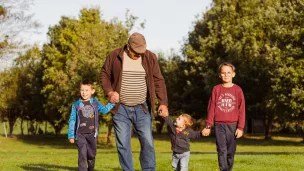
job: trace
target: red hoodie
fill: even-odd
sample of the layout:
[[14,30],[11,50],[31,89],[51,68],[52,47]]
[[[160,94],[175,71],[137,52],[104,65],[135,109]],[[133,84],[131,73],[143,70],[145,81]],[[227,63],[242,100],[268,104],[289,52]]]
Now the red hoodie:
[[235,84],[231,87],[224,87],[220,84],[215,86],[214,86],[211,97],[210,96],[208,107],[208,114],[206,122],[208,126],[212,126],[214,124],[212,123],[223,124],[236,124],[238,125],[238,129],[243,129],[245,124],[245,101],[243,93],[241,88]]

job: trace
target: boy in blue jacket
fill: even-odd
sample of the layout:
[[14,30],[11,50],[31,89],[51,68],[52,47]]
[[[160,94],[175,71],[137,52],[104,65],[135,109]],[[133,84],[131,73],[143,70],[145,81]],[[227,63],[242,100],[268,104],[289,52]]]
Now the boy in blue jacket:
[[76,144],[78,148],[78,165],[79,171],[92,171],[94,170],[97,145],[98,125],[98,112],[105,114],[109,112],[116,104],[108,103],[105,107],[96,99],[92,97],[95,91],[94,86],[92,82],[88,80],[83,80],[80,85],[80,91],[81,99],[80,99],[73,103],[69,121],[68,134],[68,138],[70,143],[74,143],[76,139]]

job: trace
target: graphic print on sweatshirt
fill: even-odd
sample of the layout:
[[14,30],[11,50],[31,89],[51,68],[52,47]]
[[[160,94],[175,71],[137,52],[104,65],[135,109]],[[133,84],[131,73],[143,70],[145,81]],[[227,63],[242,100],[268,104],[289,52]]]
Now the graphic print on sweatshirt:
[[84,105],[81,109],[80,107],[79,119],[80,117],[80,123],[78,132],[83,133],[90,133],[94,131],[95,125],[94,115],[94,111],[93,107],[90,103],[89,100],[88,102],[84,102],[83,101]]
[[92,106],[90,105],[85,105],[82,109],[82,113],[83,117],[88,118],[94,117],[94,111]]
[[219,97],[217,101],[217,107],[223,112],[228,113],[233,111],[236,107],[236,97],[230,93],[222,93]]

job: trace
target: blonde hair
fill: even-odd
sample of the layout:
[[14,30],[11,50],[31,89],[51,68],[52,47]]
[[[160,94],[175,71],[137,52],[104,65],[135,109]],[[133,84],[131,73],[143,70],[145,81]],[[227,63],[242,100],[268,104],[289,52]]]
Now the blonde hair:
[[192,117],[188,114],[181,114],[181,115],[184,119],[184,123],[186,128],[190,128],[193,124],[193,122]]
[[233,72],[235,72],[235,68],[236,69],[234,65],[232,63],[228,62],[224,62],[220,64],[218,68],[219,72],[221,72],[221,68],[224,66],[230,66],[232,68]]

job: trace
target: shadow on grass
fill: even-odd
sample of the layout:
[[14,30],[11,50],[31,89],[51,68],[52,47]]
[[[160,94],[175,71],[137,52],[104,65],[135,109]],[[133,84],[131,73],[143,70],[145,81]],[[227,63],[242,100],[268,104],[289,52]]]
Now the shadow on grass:
[[[24,136],[14,136],[13,138],[17,139],[18,141],[22,141],[23,143],[35,145],[40,146],[48,146],[60,149],[77,149],[76,144],[70,144],[67,138],[67,135],[57,135],[59,136],[51,135],[26,135]],[[113,143],[108,144],[99,140],[101,139],[99,137],[97,147],[100,148],[112,149],[116,149]]]
[[[304,152],[236,152],[236,155],[303,155],[304,153]],[[191,151],[191,155],[195,155],[208,154],[217,154],[217,152],[199,152]],[[162,153],[164,154],[169,153],[167,154],[172,154],[172,152],[159,152],[157,153]]]
[[[237,139],[237,145],[252,146],[303,146],[304,144],[303,142],[300,142],[294,140],[298,137],[279,135],[273,137],[280,137],[283,139],[273,139],[267,140],[263,139],[263,135],[246,135],[246,136],[239,139]],[[214,143],[215,145],[215,137],[216,136],[212,135],[211,136],[199,138],[200,139],[192,139],[191,142],[202,143]],[[170,142],[170,135],[167,133],[160,134],[162,135],[156,134],[154,136],[154,140],[162,141],[166,141]]]
[[[298,155],[303,155],[304,153],[304,152],[236,152],[236,155],[295,155],[293,154]],[[217,154],[217,152],[191,152],[191,154]]]
[[[114,167],[116,168],[104,168],[103,171],[106,171],[104,170],[109,171],[119,171],[123,170],[119,167]],[[137,171],[142,171],[140,170],[134,170]],[[98,171],[98,169],[96,170],[95,168],[95,171]]]
[[74,171],[78,171],[78,167],[61,166],[57,165],[47,164],[29,164],[31,165],[21,166],[20,167],[25,170],[36,171],[54,171],[61,170]]
[[[21,141],[28,144],[32,144],[40,146],[50,146],[55,148],[70,149],[75,149],[76,145],[68,142],[67,135],[61,135],[57,136],[53,135],[41,135],[39,136],[28,135],[24,136],[16,136],[15,138],[19,141]],[[304,143],[302,142],[295,141],[295,137],[289,136],[285,136],[279,135],[280,139],[264,140],[262,135],[245,135],[247,136],[241,138],[237,140],[237,144],[239,145],[250,146],[303,146]],[[215,145],[215,137],[216,136],[212,135],[208,137],[204,137],[197,139],[191,140],[191,142],[200,143],[214,143]],[[111,149],[116,149],[114,145],[115,141],[114,139],[112,143],[108,144],[107,143],[102,141],[100,137],[99,136],[98,143],[98,148]],[[170,136],[166,133],[162,133],[164,134],[154,134],[154,140],[160,141],[164,141],[170,143]],[[132,137],[136,139],[136,136]]]
[[[48,164],[29,164],[31,165],[21,166],[20,167],[25,170],[36,171],[56,171],[60,170],[71,171],[78,171],[78,167],[63,166]],[[104,168],[100,169],[96,168],[93,170],[98,171],[106,171],[104,170],[111,171],[121,171],[121,168],[119,167],[115,167],[111,168]],[[139,170],[134,170],[137,171],[141,171]]]

